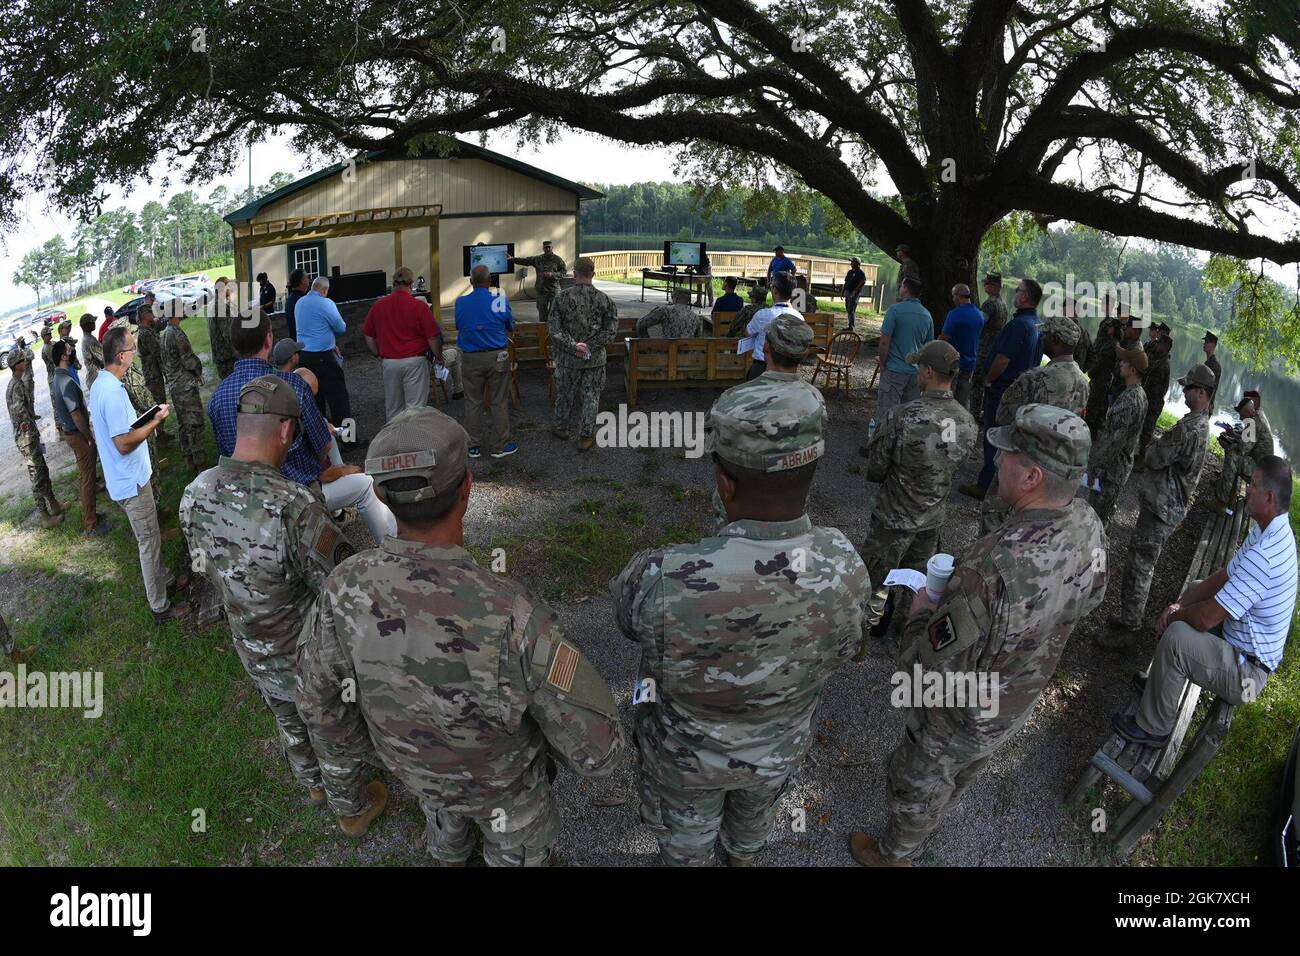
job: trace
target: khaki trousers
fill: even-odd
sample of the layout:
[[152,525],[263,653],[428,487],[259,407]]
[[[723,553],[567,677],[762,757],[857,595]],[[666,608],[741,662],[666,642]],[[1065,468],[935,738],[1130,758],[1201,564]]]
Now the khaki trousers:
[[161,550],[161,532],[154,495],[150,483],[138,486],[137,494],[118,502],[126,514],[134,535],[137,539],[140,564],[147,599],[151,609],[155,612],[160,613],[167,610],[170,604],[167,594],[167,587],[175,580],[163,564]]
[[491,450],[499,449],[511,439],[509,413],[510,366],[508,349],[461,352],[461,362],[465,396],[465,425],[471,447],[484,445],[484,393],[487,397],[487,412],[491,418],[496,441]]
[[1170,624],[1159,641],[1137,715],[1140,727],[1158,736],[1170,733],[1174,727],[1185,681],[1190,681],[1234,705],[1252,702],[1262,690],[1270,673],[1249,661],[1241,662],[1240,652],[1225,640],[1215,634],[1199,631],[1181,620]]

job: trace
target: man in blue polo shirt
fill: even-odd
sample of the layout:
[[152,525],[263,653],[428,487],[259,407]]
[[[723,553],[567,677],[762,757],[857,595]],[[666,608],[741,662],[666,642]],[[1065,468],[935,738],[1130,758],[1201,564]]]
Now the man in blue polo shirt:
[[468,434],[468,457],[481,458],[484,434],[483,403],[485,392],[497,443],[491,457],[502,458],[515,453],[519,446],[511,437],[508,405],[511,376],[508,332],[513,330],[513,317],[508,298],[500,289],[490,288],[491,276],[488,266],[478,265],[471,272],[471,292],[456,299],[455,316],[465,401],[465,427]]
[[396,534],[396,523],[391,511],[375,496],[372,479],[355,466],[330,462],[330,453],[335,445],[332,429],[316,406],[311,386],[298,374],[280,372],[268,361],[273,345],[270,319],[267,313],[258,311],[258,325],[237,324],[232,333],[232,343],[239,358],[231,375],[221,381],[207,407],[219,454],[229,458],[235,448],[238,395],[246,384],[265,375],[275,374],[291,383],[298,398],[301,411],[300,432],[292,445],[280,470],[285,477],[319,491],[329,511],[355,507],[377,545],[387,536]]
[[1267,455],[1255,467],[1246,494],[1246,511],[1254,523],[1247,538],[1226,566],[1191,588],[1161,614],[1156,626],[1157,647],[1149,674],[1141,681],[1142,697],[1135,717],[1118,713],[1111,720],[1116,731],[1132,742],[1153,746],[1165,744],[1175,723],[1185,682],[1191,681],[1236,706],[1254,701],[1281,662],[1297,599],[1297,550],[1289,519],[1293,471],[1283,458]]
[[970,287],[965,284],[958,284],[951,289],[951,297],[954,307],[948,312],[939,338],[952,344],[958,352],[960,360],[960,369],[954,385],[954,397],[963,407],[968,404],[979,345],[985,319],[984,313],[977,307],[973,305]]
[[[988,429],[995,426],[997,409],[1006,390],[1023,371],[1041,364],[1042,350],[1040,331],[1041,321],[1036,310],[1043,294],[1041,285],[1032,279],[1022,279],[1014,293],[1015,313],[997,334],[986,361],[983,412],[983,427],[986,436]],[[983,499],[995,476],[995,449],[984,437],[984,462],[976,484],[961,486],[958,491],[979,500]]]
[[767,272],[768,278],[770,282],[773,275],[780,272],[787,272],[794,274],[797,270],[793,261],[786,257],[784,249],[781,245],[774,248],[774,256],[771,260]]
[[[919,351],[924,344],[934,339],[934,325],[932,316],[920,302],[921,284],[916,278],[906,277],[900,282],[897,301],[887,311],[883,323],[877,358],[878,377],[877,408],[869,426],[868,439],[892,408],[900,404],[905,404],[919,397],[918,368],[907,362],[906,356]],[[866,456],[866,449],[864,445],[859,451]]]

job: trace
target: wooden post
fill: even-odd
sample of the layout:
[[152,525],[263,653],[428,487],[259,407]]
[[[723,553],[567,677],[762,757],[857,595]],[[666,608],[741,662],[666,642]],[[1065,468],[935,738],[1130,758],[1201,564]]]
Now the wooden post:
[[429,278],[432,310],[435,320],[441,320],[440,309],[441,285],[439,240],[438,235],[439,225],[436,221],[428,227],[429,229],[430,259],[430,268],[431,274]]
[[403,267],[403,258],[402,231],[399,229],[393,232],[394,244],[394,255],[395,269]]

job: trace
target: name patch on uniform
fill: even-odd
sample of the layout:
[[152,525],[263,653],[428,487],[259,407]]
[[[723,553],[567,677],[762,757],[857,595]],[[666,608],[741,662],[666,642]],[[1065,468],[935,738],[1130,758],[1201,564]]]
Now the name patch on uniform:
[[769,459],[770,463],[766,470],[769,472],[796,469],[819,459],[824,453],[824,441],[818,441],[814,445],[796,452],[792,452]]
[[571,692],[580,656],[576,648],[564,641],[560,641],[555,649],[547,675],[547,682],[563,692]]

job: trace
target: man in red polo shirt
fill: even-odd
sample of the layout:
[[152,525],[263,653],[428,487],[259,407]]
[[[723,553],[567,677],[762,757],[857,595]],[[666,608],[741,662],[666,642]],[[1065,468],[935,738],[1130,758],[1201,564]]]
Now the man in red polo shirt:
[[112,323],[115,319],[114,308],[110,305],[105,307],[104,312],[104,318],[99,327],[96,333],[96,338],[102,343],[105,334]]
[[[459,353],[453,347],[443,348],[441,330],[428,305],[410,294],[415,277],[409,268],[400,267],[393,274],[393,292],[377,300],[371,307],[363,324],[363,332],[368,350],[382,360],[386,416],[389,420],[405,408],[422,406],[428,403],[431,369],[425,354],[431,350],[436,360],[452,369],[454,382],[458,385]],[[454,398],[462,397],[457,386]]]

